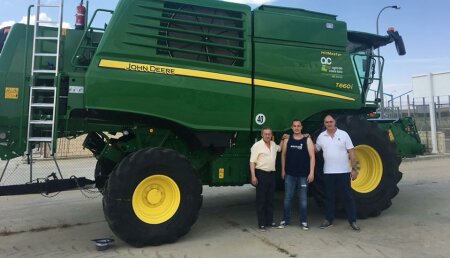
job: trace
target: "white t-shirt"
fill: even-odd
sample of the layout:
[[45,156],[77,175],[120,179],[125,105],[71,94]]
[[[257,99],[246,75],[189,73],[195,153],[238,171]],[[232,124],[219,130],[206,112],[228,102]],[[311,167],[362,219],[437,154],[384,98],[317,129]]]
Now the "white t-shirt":
[[323,150],[324,164],[324,174],[330,174],[349,173],[351,169],[349,161],[349,156],[347,151],[354,148],[353,144],[348,134],[344,130],[337,129],[333,137],[328,135],[327,131],[322,132],[317,139],[315,146],[317,151]]
[[276,162],[277,152],[280,152],[281,150],[280,146],[276,144],[272,140],[270,143],[270,150],[266,145],[262,139],[257,142],[252,146],[251,151],[250,162],[255,163],[255,168],[269,172],[275,171],[275,166]]

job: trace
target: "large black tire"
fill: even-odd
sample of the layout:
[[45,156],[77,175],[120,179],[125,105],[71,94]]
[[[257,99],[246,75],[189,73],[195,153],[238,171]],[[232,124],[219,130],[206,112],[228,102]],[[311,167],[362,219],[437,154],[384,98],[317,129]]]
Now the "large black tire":
[[[198,218],[198,213],[202,203],[202,186],[197,174],[187,159],[175,151],[161,148],[147,148],[126,156],[115,168],[108,180],[103,200],[104,214],[111,229],[118,237],[132,246],[141,247],[147,245],[157,245],[174,242],[180,237],[187,233]],[[150,195],[152,191],[158,192],[157,200],[153,204]]]
[[108,159],[104,158],[103,159],[99,159],[96,164],[94,175],[95,175],[95,180],[96,186],[101,193],[103,193],[104,192],[104,188],[109,175],[112,171],[114,168],[116,164],[112,161]]
[[[357,180],[361,180],[368,177],[375,178],[378,173],[378,180],[366,181],[369,187],[365,187],[364,182],[352,182],[352,186],[357,208],[357,214],[359,218],[364,218],[378,216],[384,210],[391,206],[391,200],[396,196],[399,191],[397,184],[402,177],[399,167],[401,160],[397,157],[395,149],[395,144],[389,141],[387,131],[382,130],[373,122],[369,122],[365,118],[356,116],[345,116],[337,118],[337,127],[347,132],[352,140],[354,145],[359,165],[358,169],[360,173]],[[323,161],[322,151],[316,155],[315,181],[311,185],[312,194],[320,206],[324,205]],[[343,206],[339,199],[336,206],[338,215],[343,214]],[[370,166],[373,162],[368,158],[373,158],[380,161],[380,166]],[[364,161],[364,157],[369,157],[365,160]],[[356,183],[360,185],[353,185]]]

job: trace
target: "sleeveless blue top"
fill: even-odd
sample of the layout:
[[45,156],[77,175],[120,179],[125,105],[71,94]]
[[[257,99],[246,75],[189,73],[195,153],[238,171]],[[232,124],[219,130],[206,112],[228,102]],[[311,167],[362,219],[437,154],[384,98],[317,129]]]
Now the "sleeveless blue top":
[[309,155],[307,145],[307,137],[303,137],[302,139],[298,140],[291,136],[287,142],[286,155],[286,161],[285,168],[286,174],[297,177],[307,177],[309,173],[310,163]]

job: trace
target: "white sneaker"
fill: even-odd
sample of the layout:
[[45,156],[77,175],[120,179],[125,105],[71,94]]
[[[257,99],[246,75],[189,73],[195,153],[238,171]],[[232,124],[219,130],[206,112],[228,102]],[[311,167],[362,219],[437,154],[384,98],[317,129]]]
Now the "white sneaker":
[[306,222],[302,222],[301,224],[301,228],[306,231],[309,230],[309,227],[307,223]]
[[287,221],[282,220],[284,221],[281,221],[278,227],[277,228],[279,229],[283,229],[289,224],[285,222]]

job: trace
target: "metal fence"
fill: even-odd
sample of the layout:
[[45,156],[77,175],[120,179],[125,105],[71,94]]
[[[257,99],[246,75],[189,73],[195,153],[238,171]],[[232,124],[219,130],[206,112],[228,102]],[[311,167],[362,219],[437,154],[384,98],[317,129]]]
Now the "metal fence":
[[73,139],[65,139],[67,138],[58,139],[57,147],[57,151],[54,157],[50,156],[49,145],[41,144],[33,149],[33,159],[32,168],[30,171],[30,160],[25,156],[20,157],[6,161],[0,161],[0,185],[9,185],[22,184],[32,182],[42,181],[49,177],[68,178],[72,176],[78,177],[85,177],[89,179],[94,179],[94,172],[96,161],[91,152],[83,148],[82,144],[84,140],[84,136]]
[[[73,176],[78,178],[83,177],[93,180],[95,167],[97,161],[90,151],[83,148],[83,143],[87,135],[83,135],[76,138],[62,138],[58,139],[56,152],[54,156],[50,156],[49,146],[44,144],[40,144],[33,149],[33,159],[32,168],[30,171],[30,160],[25,156],[20,157],[7,161],[0,160],[0,185],[13,185],[41,181],[55,176],[59,178],[69,178]],[[123,135],[119,133],[114,135],[104,132],[110,138],[119,138]]]
[[412,90],[396,97],[389,95],[385,101],[386,105],[384,111],[384,118],[396,119],[408,116],[414,118],[423,144],[426,146],[426,150],[430,152],[432,147],[431,144],[431,134],[430,109],[430,105],[435,105],[435,118],[434,122],[436,123],[438,144],[437,148],[439,153],[450,153],[450,96],[441,96],[435,97],[433,102],[430,98],[413,98]]

